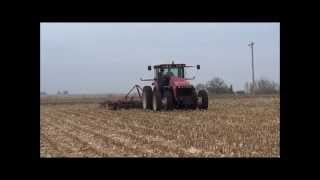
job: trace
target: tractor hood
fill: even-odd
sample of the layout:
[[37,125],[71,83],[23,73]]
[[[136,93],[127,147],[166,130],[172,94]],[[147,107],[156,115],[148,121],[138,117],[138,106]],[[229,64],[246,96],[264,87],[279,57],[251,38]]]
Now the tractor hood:
[[183,78],[177,77],[171,77],[170,80],[170,85],[174,87],[181,87],[188,86],[192,86],[188,81]]

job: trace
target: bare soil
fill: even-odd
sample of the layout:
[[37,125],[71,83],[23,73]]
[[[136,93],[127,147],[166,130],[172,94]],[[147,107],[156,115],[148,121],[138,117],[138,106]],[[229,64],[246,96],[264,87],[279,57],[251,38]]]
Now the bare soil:
[[280,157],[280,101],[278,96],[268,96],[264,97],[240,97],[210,98],[209,109],[205,111],[195,110],[176,110],[168,112],[159,112],[145,111],[138,109],[113,111],[99,107],[98,103],[99,99],[81,98],[53,98],[55,100],[41,99],[40,157],[47,157]]

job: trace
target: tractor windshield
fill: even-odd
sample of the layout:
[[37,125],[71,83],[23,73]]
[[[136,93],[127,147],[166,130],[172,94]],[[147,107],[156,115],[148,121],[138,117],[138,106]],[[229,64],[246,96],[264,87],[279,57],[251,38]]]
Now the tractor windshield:
[[176,76],[179,77],[184,78],[184,68],[182,67],[177,67],[167,68],[168,67],[164,68],[163,69],[162,75]]

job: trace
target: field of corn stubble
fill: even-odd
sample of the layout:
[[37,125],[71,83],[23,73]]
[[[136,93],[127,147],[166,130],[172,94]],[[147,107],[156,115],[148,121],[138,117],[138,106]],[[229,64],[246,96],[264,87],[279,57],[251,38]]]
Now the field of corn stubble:
[[265,97],[227,97],[211,98],[208,111],[175,110],[168,112],[148,112],[138,109],[114,111],[102,108],[97,104],[98,98],[55,98],[41,97],[40,132],[40,157],[47,157],[280,157],[280,103],[279,96],[267,96]]

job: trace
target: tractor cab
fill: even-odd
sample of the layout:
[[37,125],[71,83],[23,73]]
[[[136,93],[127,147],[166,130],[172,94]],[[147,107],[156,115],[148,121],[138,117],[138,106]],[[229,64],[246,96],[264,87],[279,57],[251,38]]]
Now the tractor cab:
[[183,78],[185,77],[185,73],[184,70],[185,64],[160,64],[162,65],[158,65],[154,66],[155,79],[159,79],[165,76],[170,76],[168,77],[174,76],[178,77]]
[[154,66],[154,78],[156,82],[157,85],[162,89],[165,87],[169,86],[170,83],[170,79],[173,77],[184,79],[185,75],[185,74],[184,70],[185,64],[160,64],[162,65],[158,65]]

